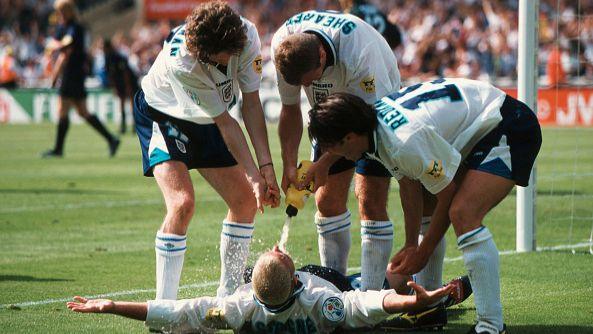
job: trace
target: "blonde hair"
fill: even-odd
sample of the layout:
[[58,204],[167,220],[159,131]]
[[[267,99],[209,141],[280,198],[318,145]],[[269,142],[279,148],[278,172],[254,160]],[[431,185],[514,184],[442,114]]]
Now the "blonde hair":
[[76,5],[73,0],[56,0],[54,3],[54,9],[62,14],[66,20],[72,19],[77,20],[78,20],[78,11]]
[[292,292],[292,285],[294,274],[279,258],[270,253],[261,255],[255,265],[253,271],[252,285],[254,293],[258,300],[267,305],[276,306],[283,304],[290,296]]

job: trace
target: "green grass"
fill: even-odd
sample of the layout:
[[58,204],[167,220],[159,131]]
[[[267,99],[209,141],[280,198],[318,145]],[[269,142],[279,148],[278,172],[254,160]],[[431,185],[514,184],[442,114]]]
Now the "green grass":
[[[154,288],[154,235],[165,213],[161,196],[153,179],[141,177],[141,164],[137,138],[127,134],[117,158],[107,159],[107,144],[87,126],[73,126],[67,139],[65,159],[41,160],[38,154],[53,144],[54,127],[49,125],[1,125],[0,134],[0,305],[65,298],[78,294],[88,295]],[[505,319],[511,333],[593,333],[593,256],[580,247],[574,255],[568,250],[501,256],[502,292]],[[588,240],[593,218],[593,131],[584,129],[546,129],[538,167],[538,223],[537,237],[540,247],[580,243]],[[195,171],[192,175],[196,190],[197,209],[188,233],[188,248],[181,285],[195,284],[180,291],[181,298],[215,293],[214,283],[196,288],[197,284],[217,281],[219,268],[218,243],[221,223],[226,211],[223,203]],[[107,315],[83,315],[69,312],[62,301],[33,306],[0,307],[0,333],[146,333],[142,323]],[[318,262],[316,234],[312,221],[314,206],[310,201],[292,225],[288,248],[298,265]],[[513,250],[515,243],[515,195],[511,194],[486,219],[500,250]],[[283,209],[279,208],[258,216],[250,262],[278,240],[284,218]],[[474,321],[475,313],[471,299],[451,311],[447,333],[464,333]],[[389,210],[396,227],[396,249],[402,242],[403,228],[396,184],[392,184]],[[353,248],[349,265],[358,268],[360,261],[360,236],[355,201],[352,197],[349,203],[353,215]],[[446,262],[445,277],[449,278],[464,272],[462,260]],[[279,147],[275,128],[269,131],[276,168],[280,171]],[[113,299],[138,301],[153,298],[153,291],[118,296]],[[447,258],[453,259],[461,254],[455,247],[453,234],[449,230]],[[308,150],[304,144],[300,157],[308,157]]]

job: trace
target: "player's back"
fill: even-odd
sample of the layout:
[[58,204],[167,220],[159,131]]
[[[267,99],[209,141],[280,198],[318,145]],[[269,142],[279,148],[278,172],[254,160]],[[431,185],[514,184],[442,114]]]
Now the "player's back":
[[[468,146],[474,143],[495,127],[500,122],[501,118],[499,109],[505,98],[505,93],[488,83],[468,79],[448,78],[446,79],[439,79],[410,86],[403,89],[382,99],[375,104],[379,118],[383,119],[383,123],[391,127],[394,131],[403,124],[411,123],[401,129],[403,133],[412,134],[419,128],[425,126],[432,128],[444,139],[461,152]],[[403,116],[398,119],[392,117],[389,112],[392,106]]]
[[[310,104],[317,103],[330,94],[338,92],[347,92],[363,98],[367,103],[371,103],[395,90],[400,88],[400,75],[397,65],[397,60],[384,37],[370,25],[358,17],[333,11],[306,11],[290,17],[274,35],[272,43],[272,55],[286,36],[299,33],[311,33],[317,35],[330,49],[327,55],[328,62],[321,78],[313,81],[312,85],[304,88]],[[295,96],[299,91],[295,90],[288,93],[283,90],[283,85],[279,82],[281,99],[286,102],[286,95],[291,95],[290,104],[298,100]]]

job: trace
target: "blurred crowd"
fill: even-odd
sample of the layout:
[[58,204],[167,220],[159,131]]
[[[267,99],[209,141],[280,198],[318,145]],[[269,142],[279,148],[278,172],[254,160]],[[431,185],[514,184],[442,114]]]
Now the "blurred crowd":
[[[516,79],[518,36],[518,0],[398,0],[384,1],[370,0],[378,7],[399,27],[403,37],[403,44],[395,49],[403,79],[410,82],[438,76],[464,77],[494,81],[501,80],[512,82]],[[539,43],[539,73],[543,84],[593,83],[593,1],[579,0],[540,0]],[[0,85],[6,87],[47,87],[52,62],[48,53],[44,52],[45,46],[54,34],[55,22],[52,13],[52,0],[0,0]],[[341,10],[337,0],[240,0],[231,2],[238,12],[255,23],[260,33],[264,61],[269,60],[269,47],[274,31],[291,15],[307,9],[326,9]],[[130,31],[119,31],[110,37],[112,45],[129,59],[131,67],[140,77],[148,71],[170,29],[181,22],[160,21],[156,22],[138,22]],[[97,35],[89,46],[94,58],[95,85],[107,85],[101,39]]]

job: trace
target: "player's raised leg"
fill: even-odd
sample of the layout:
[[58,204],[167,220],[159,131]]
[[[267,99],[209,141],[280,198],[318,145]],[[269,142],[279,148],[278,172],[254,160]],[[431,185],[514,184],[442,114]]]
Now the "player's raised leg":
[[500,299],[499,266],[499,259],[498,250],[488,228],[482,225],[482,221],[488,211],[505,198],[515,184],[513,180],[481,171],[475,170],[469,170],[465,175],[452,202],[449,213],[455,232],[458,237],[457,241],[459,249],[463,252],[464,263],[468,271],[474,294],[478,322],[476,326],[476,332],[483,330],[496,333],[503,330],[502,306]]
[[153,169],[154,176],[165,200],[167,211],[164,221],[156,235],[155,241],[156,263],[156,278],[157,284],[156,299],[176,299],[186,248],[186,231],[194,212],[194,191],[188,169],[183,162],[170,160],[156,165]]
[[219,287],[217,291],[217,296],[222,297],[232,294],[242,282],[242,276],[249,253],[249,249],[254,227],[254,217],[257,210],[257,204],[251,187],[246,178],[244,169],[238,165],[230,167],[218,168],[207,168],[199,169],[200,173],[225,201],[229,208],[226,218],[223,222],[220,240],[221,274]]
[[334,174],[329,175],[326,184],[318,189],[316,193],[316,202],[318,211],[315,216],[315,222],[317,227],[319,252],[320,254],[321,265],[338,271],[343,274],[346,274],[351,243],[350,229],[351,223],[351,214],[346,205],[353,172],[351,168],[344,171]]
[[393,226],[387,214],[387,202],[390,180],[390,176],[378,176],[357,174],[355,178],[355,192],[358,200],[361,223],[361,291],[382,289],[385,278],[385,269],[391,255],[393,240]]

